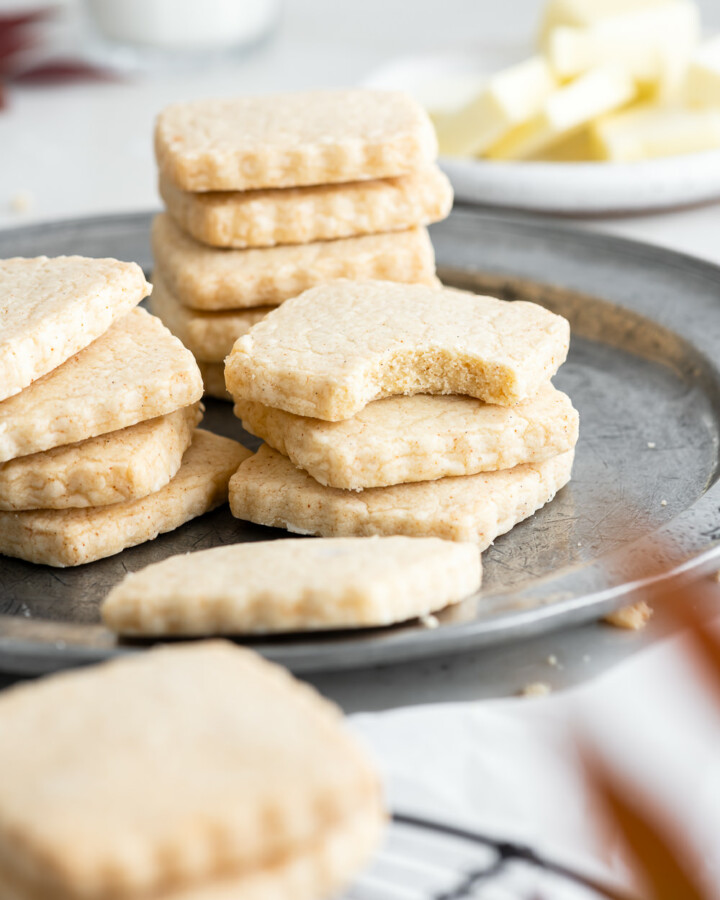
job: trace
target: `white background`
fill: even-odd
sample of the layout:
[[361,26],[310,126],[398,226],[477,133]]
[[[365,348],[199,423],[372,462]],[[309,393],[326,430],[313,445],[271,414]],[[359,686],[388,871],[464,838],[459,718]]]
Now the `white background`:
[[[377,66],[403,55],[466,49],[482,54],[485,48],[530,49],[542,3],[535,0],[387,0],[287,0],[280,29],[268,44],[232,60],[183,72],[139,76],[120,84],[89,84],[38,89],[10,89],[10,109],[0,113],[0,227],[68,216],[148,208],[158,205],[151,142],[152,122],[157,111],[171,101],[201,96],[355,84]],[[720,261],[720,242],[717,238],[720,206],[656,216],[578,222],[578,227],[591,227],[644,239]],[[700,0],[706,31],[720,31],[720,4],[715,0]],[[19,193],[29,200],[29,208],[19,214],[13,207]],[[0,8],[18,5],[19,0],[0,0]]]

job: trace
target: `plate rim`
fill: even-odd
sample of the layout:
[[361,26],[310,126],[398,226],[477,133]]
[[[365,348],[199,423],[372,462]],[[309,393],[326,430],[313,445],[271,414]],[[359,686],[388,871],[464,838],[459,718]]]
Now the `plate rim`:
[[[517,639],[518,628],[524,637],[549,631],[561,615],[563,625],[595,619],[607,611],[620,605],[630,593],[653,584],[667,584],[719,568],[720,543],[719,539],[696,549],[691,558],[683,558],[662,573],[612,586],[595,585],[590,593],[542,607],[502,613],[476,620],[445,624],[441,629],[405,630],[402,625],[388,630],[379,630],[377,636],[352,644],[353,632],[342,632],[343,636],[355,650],[330,663],[319,653],[318,634],[308,633],[307,638],[290,645],[266,639],[244,641],[268,658],[282,663],[297,673],[363,668],[379,664],[392,664],[441,655],[451,650],[461,651]],[[52,621],[26,619],[16,616],[0,616],[0,671],[23,672],[49,671],[69,665],[93,662],[142,649],[144,644],[114,645],[108,642],[113,636],[100,625],[79,626],[56,622],[52,625],[91,630],[98,640],[93,646],[63,642],[61,637],[50,642],[33,640],[28,636]],[[454,214],[457,219],[499,219],[518,226],[539,227],[559,238],[569,238],[590,248],[604,246],[615,252],[629,252],[646,260],[662,259],[664,263],[691,269],[696,274],[708,278],[720,288],[720,265],[657,246],[602,233],[579,231],[557,223],[549,223],[541,216],[484,211],[460,206]],[[75,228],[94,229],[146,223],[152,213],[136,212],[30,224],[20,229],[0,230],[0,243],[5,237],[22,238]],[[668,522],[616,552],[602,557],[603,571],[613,556],[659,545],[684,517],[693,518],[700,503],[716,502],[714,494],[720,495],[720,482],[716,482],[701,497]],[[542,582],[552,581],[562,592],[562,582],[574,574],[573,569],[559,576],[543,578]],[[590,560],[583,568],[589,572],[600,568],[599,562]],[[2,632],[10,621],[15,635],[9,637]]]

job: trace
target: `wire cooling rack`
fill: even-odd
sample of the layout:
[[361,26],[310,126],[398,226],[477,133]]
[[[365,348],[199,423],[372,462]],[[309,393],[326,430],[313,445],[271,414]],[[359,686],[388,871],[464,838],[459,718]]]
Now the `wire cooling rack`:
[[628,894],[619,892],[584,875],[548,860],[529,847],[446,825],[404,815],[396,814],[384,845],[369,869],[363,874],[347,895],[347,900],[474,900],[608,900],[638,900]]

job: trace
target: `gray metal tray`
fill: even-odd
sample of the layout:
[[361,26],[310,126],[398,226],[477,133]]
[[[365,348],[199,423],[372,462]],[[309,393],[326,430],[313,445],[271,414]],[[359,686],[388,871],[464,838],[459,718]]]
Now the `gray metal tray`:
[[[298,672],[325,671],[401,661],[507,641],[596,617],[622,603],[641,581],[693,573],[720,566],[720,490],[717,480],[720,421],[720,269],[687,257],[643,245],[566,229],[536,217],[461,209],[431,231],[445,282],[506,297],[532,299],[570,318],[573,331],[571,354],[555,383],[571,395],[581,414],[581,429],[573,480],[547,508],[503,537],[486,554],[483,593],[440,615],[439,628],[430,630],[415,622],[389,629],[279,637],[249,641],[258,651]],[[74,569],[52,569],[0,557],[0,670],[25,673],[45,671],[145,648],[144,643],[118,643],[99,623],[98,607],[109,588],[126,573],[172,554],[226,543],[284,537],[284,532],[237,522],[225,507],[160,538],[111,558]],[[136,260],[149,270],[149,213],[56,223],[0,233],[0,256],[76,253]],[[205,426],[255,444],[240,428],[228,403],[209,402]]]

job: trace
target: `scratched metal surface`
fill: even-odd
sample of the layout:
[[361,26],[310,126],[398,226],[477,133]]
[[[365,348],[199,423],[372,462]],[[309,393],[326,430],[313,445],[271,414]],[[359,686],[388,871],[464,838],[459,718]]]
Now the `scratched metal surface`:
[[[421,657],[505,641],[591,618],[624,601],[637,580],[691,574],[720,564],[720,489],[716,483],[720,414],[720,269],[680,255],[603,236],[573,232],[534,217],[461,209],[432,231],[440,268],[446,282],[471,289],[537,301],[571,318],[573,338],[569,359],[555,383],[571,395],[581,414],[581,435],[572,482],[549,506],[502,538],[486,554],[483,593],[440,615],[440,628],[429,630],[415,623],[384,630],[284,637],[249,642],[259,651],[299,672],[341,669]],[[237,521],[223,508],[154,541],[108,559],[74,569],[57,570],[0,557],[0,670],[36,673],[144,648],[143,644],[119,644],[99,625],[99,604],[109,589],[126,573],[172,554],[232,542],[282,538],[285,533]],[[72,253],[134,259],[149,269],[148,214],[41,225],[0,234],[0,256]],[[205,426],[252,444],[232,415],[229,404],[209,402]]]

